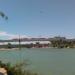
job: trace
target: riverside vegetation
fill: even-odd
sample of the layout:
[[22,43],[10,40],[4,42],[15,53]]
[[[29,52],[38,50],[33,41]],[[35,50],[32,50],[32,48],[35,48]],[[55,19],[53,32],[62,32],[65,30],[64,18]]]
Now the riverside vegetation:
[[37,75],[37,73],[33,73],[29,71],[25,70],[23,70],[24,65],[28,65],[26,63],[22,63],[13,65],[13,66],[9,63],[3,63],[1,60],[0,62],[0,68],[5,68],[7,71],[7,75]]
[[68,40],[70,41],[60,39],[58,40],[52,40],[51,43],[51,47],[56,48],[75,48],[75,41],[73,40]]

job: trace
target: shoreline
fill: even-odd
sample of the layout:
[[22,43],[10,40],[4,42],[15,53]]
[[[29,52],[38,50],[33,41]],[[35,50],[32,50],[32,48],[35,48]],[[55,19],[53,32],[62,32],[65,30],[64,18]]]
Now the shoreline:
[[15,50],[19,50],[19,48],[10,48],[12,49],[6,48],[0,48],[0,51],[10,51]]
[[[8,51],[17,50],[21,50],[18,48],[0,48],[0,51]],[[61,48],[49,47],[45,47],[45,48],[49,48],[52,49],[50,48],[54,49],[52,48],[57,49],[65,49],[65,48]],[[38,47],[33,47],[31,48],[25,48],[27,49],[34,49]],[[75,49],[75,48],[66,48],[67,49]],[[43,48],[37,48],[40,49],[44,49],[44,46]],[[24,49],[24,48],[20,48],[23,49]]]

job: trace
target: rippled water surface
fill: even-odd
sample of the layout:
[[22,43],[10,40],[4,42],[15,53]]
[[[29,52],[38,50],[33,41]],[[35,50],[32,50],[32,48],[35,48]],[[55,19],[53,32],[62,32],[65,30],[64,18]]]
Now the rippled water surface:
[[75,49],[59,49],[45,48],[35,48],[33,49],[23,49],[19,50],[5,51],[0,51],[0,60],[3,60],[3,62],[8,62],[15,63],[20,62],[25,60],[29,62],[28,63],[31,65],[28,65],[28,68],[33,71],[36,72],[40,73],[42,75],[75,75]]

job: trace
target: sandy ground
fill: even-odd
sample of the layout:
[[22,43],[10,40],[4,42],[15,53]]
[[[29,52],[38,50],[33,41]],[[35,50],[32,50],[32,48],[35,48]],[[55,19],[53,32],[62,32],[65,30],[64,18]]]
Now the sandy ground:
[[12,49],[6,48],[0,48],[0,51],[12,50],[19,50],[19,48],[10,48]]

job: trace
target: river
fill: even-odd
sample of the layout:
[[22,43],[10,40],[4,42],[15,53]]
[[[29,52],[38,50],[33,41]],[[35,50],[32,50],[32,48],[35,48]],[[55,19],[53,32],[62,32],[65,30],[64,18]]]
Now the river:
[[4,61],[2,62],[6,62],[17,63],[23,61],[27,61],[29,64],[27,68],[32,71],[39,73],[41,75],[75,75],[75,49],[62,49],[48,48],[33,48],[29,49],[23,48],[25,49],[17,50],[9,50],[7,51],[3,50],[5,51],[0,51],[0,60]]

